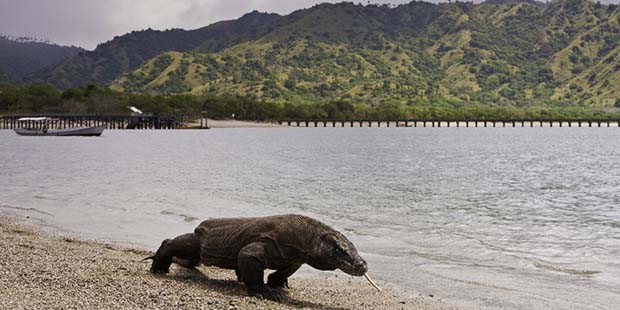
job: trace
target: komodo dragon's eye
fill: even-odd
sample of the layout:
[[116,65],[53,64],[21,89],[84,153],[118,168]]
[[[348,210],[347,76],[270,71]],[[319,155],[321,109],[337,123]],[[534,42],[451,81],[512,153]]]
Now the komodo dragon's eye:
[[336,247],[336,253],[341,256],[344,255],[346,255],[346,251],[342,248],[340,247]]

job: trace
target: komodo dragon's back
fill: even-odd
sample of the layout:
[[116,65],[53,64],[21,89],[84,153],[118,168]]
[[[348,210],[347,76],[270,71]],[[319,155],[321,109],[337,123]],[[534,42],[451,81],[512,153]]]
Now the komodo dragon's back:
[[314,219],[301,215],[278,215],[274,216],[245,218],[229,218],[209,219],[204,221],[195,229],[194,233],[199,237],[201,246],[201,255],[204,258],[210,257],[217,258],[236,259],[239,252],[245,245],[259,241],[270,240],[279,244],[302,244],[317,233],[324,231],[330,231],[332,228]]

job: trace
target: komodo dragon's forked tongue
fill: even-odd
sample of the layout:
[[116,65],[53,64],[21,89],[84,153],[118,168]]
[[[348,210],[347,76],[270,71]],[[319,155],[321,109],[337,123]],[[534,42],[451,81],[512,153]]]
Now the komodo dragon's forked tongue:
[[366,274],[368,273],[364,274],[365,279],[376,289],[380,292],[382,291],[382,289],[376,285],[374,281],[370,278],[368,274]]

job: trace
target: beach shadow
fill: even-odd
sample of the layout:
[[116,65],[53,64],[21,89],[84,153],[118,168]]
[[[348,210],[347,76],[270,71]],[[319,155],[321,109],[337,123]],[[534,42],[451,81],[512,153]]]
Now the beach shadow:
[[[244,284],[236,280],[218,279],[212,279],[198,269],[193,269],[177,268],[168,274],[154,274],[154,276],[168,279],[190,285],[198,285],[206,289],[213,290],[223,294],[230,295],[240,298],[248,298]],[[350,310],[350,308],[336,307],[327,305],[293,298],[289,295],[287,299],[280,303],[300,308],[334,310]]]

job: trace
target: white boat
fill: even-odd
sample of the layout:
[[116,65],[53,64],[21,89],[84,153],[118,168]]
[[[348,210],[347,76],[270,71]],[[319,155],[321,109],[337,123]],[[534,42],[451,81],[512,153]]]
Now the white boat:
[[96,127],[79,127],[60,129],[52,130],[54,129],[39,129],[19,128],[13,129],[18,135],[27,136],[100,136],[104,130],[106,126],[98,126]]
[[[94,127],[76,127],[60,129],[47,129],[46,127],[40,128],[15,128],[14,130],[18,135],[27,136],[100,136],[104,130],[105,130],[106,126],[98,126]],[[43,117],[39,117],[35,118],[22,118],[17,121],[32,121],[36,122],[49,120],[49,118]]]

